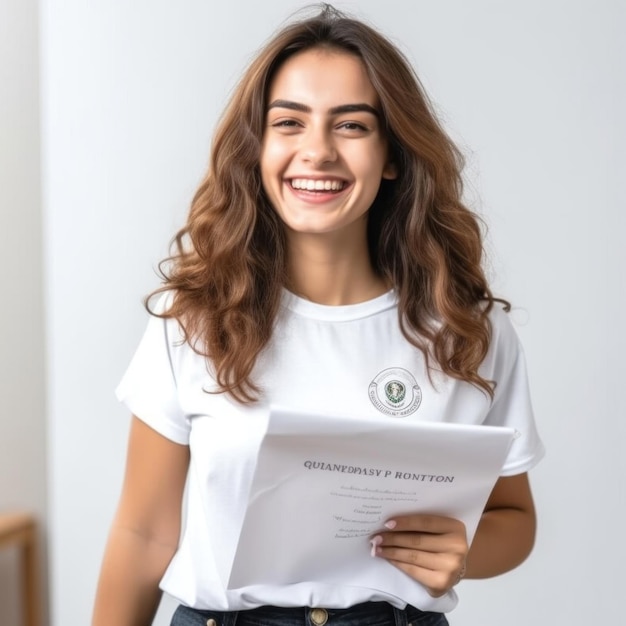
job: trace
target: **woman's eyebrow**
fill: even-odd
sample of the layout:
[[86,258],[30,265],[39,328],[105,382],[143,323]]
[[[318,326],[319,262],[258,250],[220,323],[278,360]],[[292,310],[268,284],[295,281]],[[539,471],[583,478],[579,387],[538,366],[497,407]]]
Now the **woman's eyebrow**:
[[377,117],[380,115],[378,110],[374,107],[366,103],[359,103],[355,104],[349,104],[341,105],[331,108],[330,111],[331,114],[339,114],[353,112],[367,112]]
[[[329,110],[330,114],[334,115],[353,112],[366,112],[378,117],[380,116],[379,111],[371,105],[366,103],[355,103],[353,104],[346,104],[333,107]],[[305,104],[293,101],[278,99],[268,105],[268,111],[273,108],[283,108],[305,113],[311,113],[312,111],[311,107]]]

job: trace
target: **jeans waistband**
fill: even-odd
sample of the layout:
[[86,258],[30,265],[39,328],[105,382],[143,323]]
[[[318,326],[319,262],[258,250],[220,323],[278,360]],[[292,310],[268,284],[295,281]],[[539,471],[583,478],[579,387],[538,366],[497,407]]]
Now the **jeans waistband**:
[[227,612],[193,609],[180,605],[176,611],[170,626],[358,626],[367,624],[369,626],[446,626],[448,622],[443,614],[423,611],[411,606],[399,610],[385,602],[367,602],[345,609],[334,609],[318,607],[304,607],[286,608],[266,606],[248,610]]

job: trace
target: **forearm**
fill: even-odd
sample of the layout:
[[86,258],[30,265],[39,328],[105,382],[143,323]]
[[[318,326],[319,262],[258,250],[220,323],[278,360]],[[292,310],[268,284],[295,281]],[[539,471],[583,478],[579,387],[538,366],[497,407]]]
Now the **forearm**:
[[175,546],[163,544],[134,530],[114,525],[111,531],[102,566],[94,610],[92,626],[150,626],[158,606],[161,595],[158,584],[175,551]]
[[507,507],[484,511],[468,554],[465,578],[487,578],[504,573],[514,568],[523,562],[531,552],[534,543],[535,533],[535,517],[534,510],[511,508]]

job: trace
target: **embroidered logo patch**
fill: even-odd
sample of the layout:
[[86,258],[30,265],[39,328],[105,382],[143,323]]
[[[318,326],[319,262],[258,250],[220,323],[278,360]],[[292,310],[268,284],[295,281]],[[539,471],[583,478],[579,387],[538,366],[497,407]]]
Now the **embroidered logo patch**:
[[396,417],[402,417],[412,414],[419,408],[422,398],[422,391],[412,374],[404,368],[389,368],[380,372],[370,384],[368,392],[370,399],[376,408],[384,414]]

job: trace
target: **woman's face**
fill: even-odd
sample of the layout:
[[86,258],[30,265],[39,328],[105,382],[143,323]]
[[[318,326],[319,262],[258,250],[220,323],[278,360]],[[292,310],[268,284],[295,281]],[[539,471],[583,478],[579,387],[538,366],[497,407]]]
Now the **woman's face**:
[[337,50],[311,49],[292,56],[279,68],[270,86],[260,162],[263,187],[272,205],[287,227],[289,235],[341,233],[351,236],[366,236],[366,213],[375,199],[382,178],[395,178],[395,168],[389,163],[387,142],[381,127],[378,98],[359,57]]

